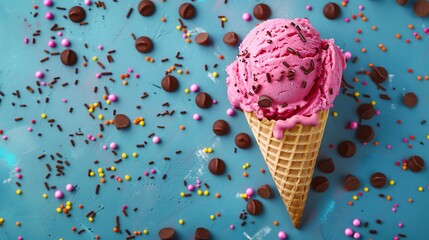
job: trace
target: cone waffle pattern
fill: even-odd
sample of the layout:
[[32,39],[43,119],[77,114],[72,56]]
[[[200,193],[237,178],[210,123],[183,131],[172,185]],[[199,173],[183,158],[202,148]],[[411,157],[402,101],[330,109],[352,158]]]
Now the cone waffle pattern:
[[254,113],[245,112],[246,118],[257,142],[261,152],[266,162],[280,194],[295,227],[299,227],[303,213],[308,192],[311,182],[317,157],[322,139],[327,119],[329,114],[329,110],[324,110],[318,112],[319,120],[317,126],[305,126],[298,124],[293,128],[285,131],[283,139],[279,140],[273,137],[274,120],[268,121],[267,119],[259,120]]

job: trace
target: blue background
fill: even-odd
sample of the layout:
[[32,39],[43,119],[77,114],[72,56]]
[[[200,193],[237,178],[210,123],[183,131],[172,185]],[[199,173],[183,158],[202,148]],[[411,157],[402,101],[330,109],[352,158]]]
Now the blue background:
[[[97,234],[103,239],[125,239],[125,228],[131,231],[147,229],[150,233],[136,238],[156,239],[158,230],[166,226],[174,227],[179,239],[193,239],[194,228],[201,226],[208,228],[215,239],[277,239],[278,231],[285,231],[290,239],[348,239],[343,232],[348,226],[361,233],[363,239],[391,239],[399,233],[407,234],[407,239],[426,239],[429,209],[427,168],[419,173],[403,170],[394,163],[416,154],[428,159],[427,137],[429,130],[421,121],[428,118],[428,80],[416,80],[417,76],[429,75],[429,39],[422,29],[429,26],[428,18],[419,18],[414,15],[411,3],[402,8],[393,1],[350,1],[337,20],[328,20],[321,14],[325,1],[263,1],[271,6],[273,17],[308,17],[324,38],[334,38],[340,47],[358,57],[356,64],[349,62],[344,76],[355,89],[347,93],[360,92],[360,102],[376,101],[375,108],[382,113],[365,123],[375,127],[377,147],[372,142],[365,146],[356,141],[353,130],[344,128],[349,122],[359,120],[356,111],[358,105],[354,99],[343,94],[339,95],[331,112],[337,112],[338,116],[329,118],[318,159],[333,157],[337,170],[327,176],[316,169],[315,175],[325,175],[330,181],[329,190],[321,194],[310,190],[301,229],[294,229],[283,203],[276,192],[274,199],[266,200],[256,196],[265,206],[261,216],[248,216],[246,226],[240,226],[239,215],[247,203],[237,196],[249,187],[256,189],[263,184],[274,185],[268,171],[263,175],[259,169],[267,169],[255,143],[251,149],[234,151],[234,136],[241,131],[252,134],[241,112],[230,118],[225,112],[230,106],[226,94],[224,67],[236,57],[237,49],[224,44],[221,37],[228,31],[236,31],[242,39],[258,21],[255,17],[247,23],[241,19],[242,12],[251,12],[257,1],[229,1],[225,6],[222,0],[196,1],[197,15],[195,19],[184,21],[189,30],[208,32],[214,44],[209,47],[186,43],[176,28],[180,1],[155,2],[157,8],[154,16],[143,18],[136,10],[139,1],[105,1],[107,9],[86,6],[88,26],[80,26],[63,18],[67,11],[57,10],[57,6],[69,8],[84,1],[54,1],[54,7],[46,9],[41,1],[0,1],[0,90],[5,94],[0,103],[0,127],[9,138],[0,142],[0,217],[6,220],[0,228],[0,239],[16,239],[18,235],[28,239],[93,239]],[[118,131],[112,126],[104,127],[103,138],[84,144],[87,134],[98,135],[100,120],[90,118],[83,103],[91,104],[100,100],[108,110],[96,110],[94,115],[102,114],[111,120],[113,108],[133,119],[141,116],[145,118],[145,127],[133,125],[128,130]],[[74,74],[74,67],[63,66],[56,55],[42,64],[38,61],[47,56],[42,50],[63,51],[58,36],[56,49],[49,49],[46,42],[57,33],[49,30],[54,23],[66,28],[63,33],[79,56],[79,74]],[[46,181],[66,193],[62,200],[54,198],[54,190],[47,191],[43,183],[47,172],[45,163],[56,164],[48,157],[58,152],[72,164],[65,169],[66,176],[52,176]],[[356,71],[369,70],[368,63],[384,66],[389,71],[389,80],[383,84],[392,100],[388,101],[379,98],[380,92],[366,75],[357,75]],[[190,71],[189,75],[173,73],[180,81],[179,92],[168,93],[158,88],[164,73],[174,63],[184,64],[182,68]],[[194,104],[195,93],[183,93],[193,82],[219,102],[208,109],[200,109]],[[195,184],[196,178],[209,185],[210,196],[180,197],[180,192],[187,192],[182,180]],[[130,33],[140,36],[146,35],[155,40],[155,50],[148,55],[136,52]],[[336,145],[343,140],[353,140],[357,145],[357,154],[349,159],[341,158],[329,144]],[[230,181],[224,176],[214,176],[208,172],[207,163],[214,156],[226,161]],[[396,184],[377,190],[370,186],[369,176],[376,171],[383,171]],[[101,186],[99,196],[94,193],[100,177],[87,177],[87,171],[116,165],[116,172],[106,172],[107,182]],[[61,77],[53,88],[42,87],[43,94],[38,94],[34,75],[37,70],[44,71],[47,83],[55,77]],[[216,137],[211,130],[212,123],[222,117],[232,126],[229,136]],[[342,181],[349,172],[361,179],[361,188],[354,192],[345,192]],[[112,162],[120,157],[101,147],[113,141],[119,144],[118,153],[126,153],[130,156],[117,165]],[[97,80],[95,74],[103,71],[92,59],[96,55],[113,74],[115,84],[106,77]],[[416,93],[420,103],[411,110],[402,104],[402,95],[409,91]],[[102,99],[104,85],[119,97],[119,101],[108,106]],[[368,21],[355,20],[345,23],[343,19],[359,12],[358,5],[363,5]],[[72,217],[56,213],[56,208],[67,201],[73,202]],[[118,76],[131,68],[141,77],[128,79],[128,86],[122,85]],[[22,43],[25,36],[31,39],[37,29],[42,30],[35,45]],[[117,214],[121,220],[122,235],[112,232]],[[369,223],[368,227],[353,227],[351,221],[356,218]],[[122,178],[129,173],[132,179],[121,183],[109,178],[113,174]],[[147,136],[152,132],[163,140],[156,146]],[[82,131],[84,136],[73,136],[77,147],[71,147],[69,134]],[[107,62],[106,56],[109,49],[115,49],[113,65]],[[157,113],[175,109],[174,116],[156,117]],[[91,210],[97,212],[94,222],[89,222],[85,215]],[[65,186],[68,182],[78,187],[73,193],[65,192]],[[249,177],[244,178],[242,165],[250,162]],[[43,113],[56,120],[53,126],[39,116]],[[22,168],[23,180],[17,180],[14,167]],[[142,172],[157,169],[153,179],[144,176]],[[56,18],[48,22],[43,15],[51,10]],[[224,28],[220,27],[219,14],[228,17]],[[16,180],[21,183],[22,196],[16,195]],[[202,148],[213,147],[213,154],[203,154]],[[122,205],[128,206],[128,218],[122,215]],[[87,230],[80,235],[70,229],[74,227]],[[155,58],[155,64],[144,61],[145,55]],[[135,9],[129,20],[125,16],[131,6]],[[82,54],[89,58],[88,67],[84,68]],[[199,122],[191,119],[195,112],[203,118]],[[379,193],[392,196],[392,201],[379,197]],[[377,46],[382,42],[388,51],[383,53]],[[209,78],[208,73],[219,72],[219,78]],[[359,192],[364,193],[356,202],[351,198]],[[136,143],[148,142],[145,148],[136,148]],[[413,36],[414,30],[422,36],[419,42]],[[33,95],[25,89],[31,85],[36,91]],[[12,95],[17,89],[21,92],[21,99]],[[222,215],[211,221],[210,216],[217,212]],[[139,99],[144,91],[150,94],[146,99]],[[369,234],[369,229],[378,230],[377,236]],[[184,60],[174,59],[178,50]],[[395,213],[391,210],[395,203],[400,204]],[[170,61],[164,64],[159,60],[169,57]],[[402,39],[395,39],[395,33],[401,33]],[[63,131],[59,132],[55,124],[61,124]],[[15,221],[21,221],[22,227],[15,227]],[[414,24],[415,30],[407,29],[408,24]],[[414,135],[416,140],[401,141]],[[43,153],[47,155],[43,160],[36,159]],[[14,122],[16,117],[23,117],[24,121]],[[130,157],[133,151],[140,155],[136,158]],[[166,24],[160,21],[161,16],[167,18]],[[93,93],[93,86],[98,86],[98,93]],[[163,102],[169,102],[170,107],[162,107]],[[42,199],[43,192],[49,195],[48,199]],[[32,8],[34,4],[40,5],[37,11]],[[97,45],[103,45],[105,50],[98,50]],[[208,72],[204,71],[204,63],[209,66]],[[358,83],[351,81],[355,77],[360,78]],[[215,198],[215,193],[220,193],[222,198]],[[377,224],[375,219],[381,219],[383,224]],[[396,227],[401,221],[405,228]],[[29,126],[33,127],[33,132],[26,131]],[[306,11],[306,4],[314,8]],[[370,192],[362,192],[366,185]],[[79,78],[77,87],[72,83]],[[368,53],[360,52],[364,46]],[[217,59],[221,53],[225,60]],[[275,219],[280,226],[272,225]],[[187,128],[181,132],[179,125]],[[178,219],[186,222],[180,226]],[[74,113],[67,112],[71,106]],[[228,227],[235,224],[234,231]],[[360,44],[354,41],[359,36]],[[28,104],[22,109],[19,104]],[[406,202],[411,197],[414,203]],[[85,209],[77,208],[82,203]],[[69,82],[65,88],[60,85]],[[33,125],[31,119],[38,121]],[[417,190],[421,185],[423,192]],[[371,30],[374,25],[379,29]]]

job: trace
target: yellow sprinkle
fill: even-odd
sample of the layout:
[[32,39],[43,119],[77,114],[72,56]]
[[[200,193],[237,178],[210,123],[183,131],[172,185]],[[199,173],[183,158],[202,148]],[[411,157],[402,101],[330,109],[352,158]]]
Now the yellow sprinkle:
[[423,187],[419,186],[421,187],[418,187],[418,191],[421,192],[423,191]]
[[183,193],[182,191],[180,194],[181,197],[184,197],[185,195],[184,191]]
[[392,186],[395,185],[395,181],[394,180],[390,180],[389,184]]
[[101,121],[102,120],[104,119],[104,116],[101,114],[99,114],[98,117]]
[[4,222],[4,219],[2,218],[0,218],[0,224]]
[[91,222],[93,222],[94,219],[91,217],[90,217],[87,219]]
[[111,169],[111,171],[115,171],[116,169],[116,167],[112,166]]
[[215,216],[214,215],[210,215],[210,219],[213,220],[215,219]]
[[127,158],[129,156],[125,153],[123,153],[121,154],[122,158]]
[[95,61],[99,60],[98,59],[98,57],[97,56],[93,56],[92,60]]
[[243,193],[242,196],[243,199],[246,199],[248,197],[246,193]]
[[140,121],[139,125],[142,126],[146,125],[145,124],[145,122],[144,121]]
[[149,233],[147,229],[144,229],[143,232],[143,234],[147,235]]
[[103,173],[99,173],[99,177],[104,177],[106,175]]
[[202,190],[198,190],[197,193],[200,197],[203,193],[203,191]]
[[17,189],[16,192],[17,195],[21,195],[22,193],[23,192],[19,189]]
[[47,194],[43,194],[42,196],[45,200],[46,198],[47,200],[48,196]]
[[91,171],[90,174],[91,177],[94,177],[95,175],[95,173]]
[[73,204],[69,201],[67,201],[66,204],[67,206],[71,206]]
[[91,106],[88,110],[88,112],[92,113],[94,110]]
[[125,179],[126,181],[130,181],[131,177],[129,175],[125,175]]
[[376,101],[371,101],[371,103],[374,107],[376,105]]
[[368,192],[369,190],[369,188],[368,187],[364,187],[363,191],[364,189],[364,192]]
[[242,167],[245,171],[247,169],[246,165],[243,165]]
[[68,204],[65,208],[68,210],[72,209],[71,208],[70,204],[69,206]]
[[360,93],[358,92],[354,92],[354,96],[358,97],[359,95],[360,97]]
[[47,114],[46,113],[42,113],[41,116],[41,118],[45,119],[47,116]]
[[247,166],[245,167],[250,167],[250,164],[248,163],[244,164]]
[[94,108],[95,107],[98,107],[99,103],[98,105],[98,102],[97,102],[93,103]]
[[177,25],[176,28],[177,30],[181,30],[181,26],[179,25]]
[[178,70],[177,71],[178,74],[182,74],[184,72],[180,69]]
[[429,140],[429,133],[427,136],[426,134],[426,139]]
[[106,100],[106,104],[110,105],[109,104],[112,102],[110,100]]
[[183,219],[179,219],[179,221],[178,221],[180,225],[183,225],[184,224],[184,220]]
[[59,213],[63,212],[62,211],[62,209],[60,208],[56,208],[56,212]]
[[203,152],[206,153],[207,153],[208,149],[207,151],[207,148],[203,148]]
[[209,191],[207,190],[205,190],[204,193],[205,196],[208,196],[209,195]]
[[335,110],[333,113],[332,111],[332,116],[335,117],[339,116],[338,115],[338,114]]
[[98,173],[102,173],[103,171],[103,169],[102,168],[98,168],[97,171]]
[[222,22],[226,22],[227,21],[226,17],[222,17],[221,20]]
[[213,77],[217,78],[215,77],[218,77],[218,73],[217,72],[213,72],[212,76],[213,74]]
[[207,149],[208,154],[209,153],[212,153],[213,151],[213,149],[211,147]]
[[189,89],[185,89],[184,91],[187,95],[190,91]]
[[189,37],[191,36],[191,33],[189,32],[187,32],[186,36]]
[[134,152],[133,152],[132,156],[135,157],[139,156],[138,155],[138,153]]
[[358,200],[358,196],[354,195],[353,198],[353,200]]

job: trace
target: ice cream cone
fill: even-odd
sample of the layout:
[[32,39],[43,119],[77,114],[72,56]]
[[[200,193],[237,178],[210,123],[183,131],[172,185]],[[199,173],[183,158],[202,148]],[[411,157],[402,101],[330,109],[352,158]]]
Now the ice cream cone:
[[268,119],[259,120],[254,113],[245,112],[246,118],[257,142],[261,152],[267,164],[282,199],[288,211],[294,226],[299,228],[312,178],[316,161],[323,135],[327,119],[329,114],[329,110],[322,110],[318,112],[318,126],[305,126],[298,124],[291,129],[285,131],[282,139],[277,139],[273,136],[274,120],[269,121]]

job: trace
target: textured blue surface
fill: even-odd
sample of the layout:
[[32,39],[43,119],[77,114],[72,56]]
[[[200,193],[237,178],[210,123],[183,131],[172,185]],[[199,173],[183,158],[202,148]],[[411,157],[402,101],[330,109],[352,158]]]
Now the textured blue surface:
[[[338,111],[338,117],[330,117],[318,158],[333,157],[337,170],[328,176],[315,170],[315,175],[325,175],[330,181],[330,188],[324,194],[310,191],[301,229],[294,229],[279,195],[269,200],[260,199],[265,207],[261,216],[249,216],[244,227],[238,217],[247,203],[237,196],[249,187],[255,188],[266,183],[275,188],[269,173],[261,174],[260,169],[267,169],[255,143],[251,149],[234,151],[234,136],[240,132],[251,133],[243,115],[237,111],[233,118],[224,113],[230,107],[226,94],[224,67],[236,57],[237,49],[225,45],[221,40],[226,31],[236,31],[242,39],[258,21],[245,22],[241,18],[242,13],[251,12],[256,1],[228,1],[227,6],[220,0],[196,1],[197,13],[196,19],[183,21],[193,33],[203,30],[209,33],[214,43],[210,48],[186,43],[176,28],[180,1],[156,2],[157,10],[153,16],[144,19],[136,10],[139,1],[105,1],[107,9],[86,6],[88,26],[79,26],[62,17],[68,11],[57,10],[57,6],[69,8],[84,1],[56,1],[53,9],[44,7],[42,1],[0,1],[0,90],[6,95],[0,97],[0,128],[7,140],[0,139],[0,215],[5,221],[0,228],[0,239],[16,239],[19,235],[27,239],[93,239],[97,234],[103,239],[125,239],[125,228],[132,232],[147,229],[150,234],[135,237],[139,239],[156,239],[158,230],[166,226],[175,227],[179,239],[192,239],[194,229],[200,225],[208,228],[215,239],[277,239],[277,233],[282,230],[288,234],[288,239],[347,239],[343,232],[348,226],[359,232],[363,239],[391,239],[399,233],[407,234],[407,239],[427,239],[425,230],[429,223],[427,168],[418,173],[403,170],[394,163],[412,155],[429,156],[426,137],[429,131],[420,121],[428,118],[428,80],[417,81],[415,77],[429,75],[429,39],[422,29],[429,26],[428,19],[414,17],[411,5],[401,7],[392,1],[350,1],[338,20],[328,21],[321,13],[325,1],[264,1],[272,7],[272,17],[308,17],[324,38],[334,38],[340,47],[358,57],[356,63],[349,63],[344,76],[355,89],[347,89],[347,93],[360,92],[360,102],[376,101],[381,114],[366,122],[376,129],[375,139],[380,145],[363,145],[354,140],[354,130],[344,128],[351,121],[357,121],[356,109],[358,105],[353,98],[340,93],[331,112]],[[84,104],[91,104],[100,101],[107,110],[97,109],[93,115],[103,114],[106,119],[113,119],[113,109],[134,119],[141,116],[145,118],[145,127],[133,125],[128,130],[118,131],[112,126],[105,126],[102,138],[85,144],[86,135],[98,136],[100,120],[90,118]],[[48,61],[40,64],[40,60],[48,55],[42,50],[63,51],[57,36],[57,49],[49,49],[46,42],[57,33],[49,30],[54,23],[64,28],[63,33],[79,56],[77,75],[72,67],[62,66],[58,56],[51,56]],[[355,71],[368,70],[368,63],[385,66],[391,77],[383,84],[392,100],[380,100],[380,92],[366,75],[357,75]],[[174,63],[183,64],[183,69],[190,70],[190,75],[173,73],[180,81],[179,92],[167,93],[158,87],[165,72]],[[148,55],[155,59],[155,64],[144,61],[146,55],[136,52],[131,34],[148,36],[155,40],[155,50]],[[195,93],[183,93],[193,82],[219,102],[207,110],[198,108],[194,103]],[[349,159],[342,158],[330,146],[347,139],[355,141],[358,147],[357,155]],[[179,193],[188,191],[182,182],[195,183],[196,178],[209,185],[210,196],[198,196],[194,191],[191,197],[182,198]],[[209,174],[207,162],[214,156],[224,159],[232,179]],[[369,176],[376,171],[383,171],[396,184],[377,190],[370,186]],[[101,185],[99,196],[95,194],[95,186],[100,183],[99,176],[87,177],[88,169],[106,168],[111,166],[118,168],[114,173],[105,170],[107,183]],[[226,119],[231,126],[231,133],[224,137],[216,137],[211,130],[212,123],[219,118]],[[61,77],[53,88],[41,87],[43,94],[38,94],[34,73],[39,70],[44,71],[46,83],[57,77]],[[361,188],[355,192],[346,192],[341,182],[349,172],[361,179]],[[413,109],[404,107],[401,96],[408,91],[416,92],[420,103]],[[108,105],[102,100],[103,86],[119,96],[119,101]],[[131,68],[141,77],[128,79],[128,86],[122,85],[118,76]],[[343,19],[359,12],[360,3],[366,8],[362,11],[368,18],[367,23],[359,19],[346,23]],[[71,165],[65,168],[65,176],[55,176],[55,166],[58,159],[69,161]],[[67,201],[72,201],[71,217],[56,213],[56,208]],[[54,198],[54,190],[46,191],[44,181],[63,191],[66,196],[61,200]],[[119,143],[118,157],[101,147],[111,142]],[[95,78],[95,74],[103,71],[113,72],[114,84],[107,77]],[[368,227],[353,227],[351,223],[355,217],[369,223]],[[115,216],[120,216],[122,234],[114,233]],[[161,144],[153,144],[147,136],[153,132],[162,139]],[[115,48],[113,65],[107,62],[106,53]],[[91,59],[95,55],[107,66],[104,71]],[[127,174],[131,176],[131,181],[118,182],[109,176],[114,175],[124,179]],[[35,45],[31,44],[32,35],[38,29],[42,31]],[[158,113],[175,109],[174,116],[157,117]],[[53,167],[52,176],[45,180],[47,162]],[[16,179],[14,167],[21,167],[23,180]],[[67,183],[75,184],[76,190],[71,193],[64,190]],[[219,14],[228,17],[224,28],[220,27]],[[43,15],[50,10],[56,17],[48,22]],[[91,211],[97,212],[93,222],[88,221],[86,214]],[[242,166],[249,162],[248,177],[244,179]],[[157,170],[152,179],[142,174],[152,169]],[[112,163],[125,153],[130,156],[118,164]],[[33,18],[33,4],[39,4],[38,16]],[[213,147],[213,154],[204,154],[202,148]],[[79,235],[70,229],[74,227],[87,230]],[[135,9],[129,20],[125,16],[131,6]],[[192,119],[194,112],[203,116],[199,122]],[[82,67],[84,54],[89,59],[87,68]],[[383,53],[377,46],[382,42],[388,51]],[[351,198],[359,192],[364,193],[356,202]],[[121,213],[124,205],[128,207],[128,218]],[[27,84],[37,91],[31,95],[26,89]],[[392,201],[380,197],[379,193],[392,196]],[[219,72],[219,78],[211,78],[208,73]],[[416,40],[412,32],[420,33],[422,40]],[[136,144],[148,142],[145,148],[136,148]],[[214,220],[209,218],[217,212],[222,215]],[[23,44],[24,37],[30,38],[30,45]],[[400,204],[396,212],[391,212],[395,203]],[[184,60],[174,58],[178,50]],[[142,92],[147,92],[150,96],[141,100]],[[159,60],[169,57],[170,61],[164,64]],[[378,230],[376,235],[369,234],[369,229]],[[20,99],[11,94],[20,90]],[[80,131],[84,136],[68,136]],[[19,188],[24,193],[19,196],[14,193]],[[395,33],[401,33],[402,39],[395,39]],[[22,227],[15,227],[15,221],[21,221]],[[401,141],[414,135],[416,140]],[[280,226],[273,226],[273,220],[280,221]],[[131,155],[134,151],[140,155],[135,159]],[[306,4],[314,8],[310,11],[305,10]],[[414,24],[415,30],[408,29],[408,24]],[[93,86],[98,86],[98,93],[93,93]],[[62,125],[62,133],[57,129],[56,124]],[[74,139],[76,147],[71,146],[70,139]],[[417,190],[420,185],[425,189],[422,193]],[[98,50],[97,45],[103,45],[105,50]],[[208,72],[204,71],[204,63],[209,66]],[[351,81],[355,77],[359,78],[358,84]],[[169,107],[162,107],[163,102],[169,102]],[[375,219],[381,219],[383,224],[376,224]],[[48,119],[56,119],[51,127]],[[16,117],[22,117],[23,121],[15,122]],[[180,131],[179,125],[184,125],[186,130]],[[38,160],[40,154],[46,154],[45,158]],[[220,193],[222,198],[215,198],[215,193]],[[396,227],[401,221],[405,228]],[[369,192],[362,191],[365,186],[369,187]],[[166,24],[159,20],[166,16]],[[39,116],[46,112],[47,119]],[[368,53],[360,52],[364,46]],[[225,60],[217,59],[221,53]],[[180,226],[178,219],[186,222]],[[42,199],[45,192],[49,199]],[[377,31],[370,30],[375,24]],[[26,131],[31,125],[33,132]],[[80,84],[73,85],[76,78]],[[354,41],[359,36],[360,44]],[[406,72],[411,67],[414,73]],[[69,101],[63,104],[62,97]]]

